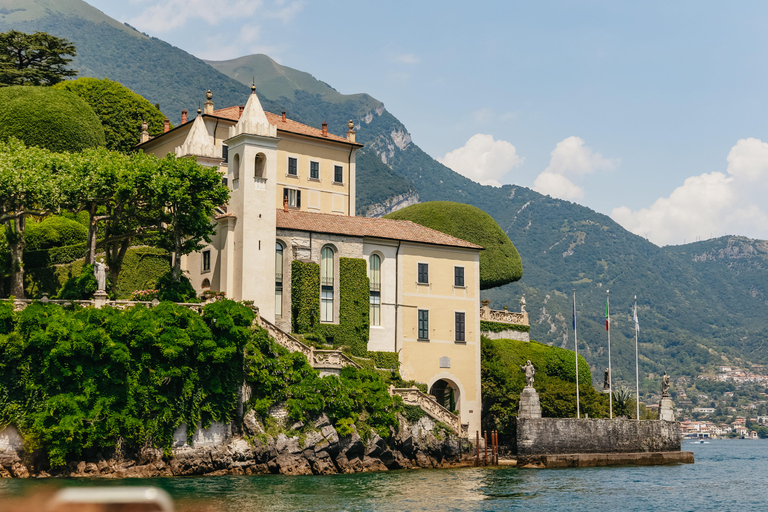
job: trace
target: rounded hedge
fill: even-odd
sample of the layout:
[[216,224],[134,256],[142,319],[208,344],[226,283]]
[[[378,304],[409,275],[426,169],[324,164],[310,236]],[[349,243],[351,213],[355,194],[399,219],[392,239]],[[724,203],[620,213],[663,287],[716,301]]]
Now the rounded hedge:
[[74,220],[59,216],[52,216],[45,219],[41,222],[27,222],[25,233],[26,250],[33,251],[49,249],[54,247],[69,246],[83,243],[87,241],[88,229],[80,223]]
[[67,151],[76,152],[89,148],[105,145],[104,132],[99,119],[89,105],[80,97],[70,92],[49,87],[12,86],[0,88],[0,104],[4,106],[0,111],[0,142],[12,136],[22,141],[28,146],[37,146],[59,152]]
[[165,116],[152,104],[145,98],[119,83],[108,79],[100,79],[88,77],[82,77],[75,80],[69,80],[58,83],[53,88],[66,90],[78,95],[87,102],[101,121],[104,131],[107,149],[125,152],[132,151],[135,145],[139,143],[142,127],[142,122],[147,121],[149,133],[155,135],[163,132]]
[[506,234],[490,215],[472,205],[443,201],[436,201],[413,205],[389,214],[384,218],[410,221],[476,244],[485,248],[480,253],[480,289],[489,289],[519,280],[522,276],[522,262],[518,252]]

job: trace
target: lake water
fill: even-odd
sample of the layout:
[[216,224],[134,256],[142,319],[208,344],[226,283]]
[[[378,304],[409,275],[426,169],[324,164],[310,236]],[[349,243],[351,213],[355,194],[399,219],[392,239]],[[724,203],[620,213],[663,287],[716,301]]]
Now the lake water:
[[153,485],[161,487],[170,493],[180,511],[338,511],[401,511],[490,511],[515,509],[573,511],[596,510],[603,511],[702,511],[753,510],[764,509],[768,500],[768,440],[718,440],[703,445],[684,441],[683,450],[695,452],[696,464],[684,465],[543,470],[495,469],[410,470],[368,474],[299,477],[269,476],[169,478],[119,480],[82,479],[42,480],[0,480],[0,512],[4,500],[37,492],[50,492],[50,486],[117,485]]

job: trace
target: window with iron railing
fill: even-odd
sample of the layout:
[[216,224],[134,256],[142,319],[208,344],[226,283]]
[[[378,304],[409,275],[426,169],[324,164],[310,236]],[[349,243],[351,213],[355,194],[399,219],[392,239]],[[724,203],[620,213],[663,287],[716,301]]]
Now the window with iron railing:
[[369,257],[370,314],[370,326],[381,326],[381,259],[379,255],[374,254]]
[[334,280],[335,252],[332,247],[325,246],[321,251],[321,309],[321,316],[320,320],[323,322],[334,322]]

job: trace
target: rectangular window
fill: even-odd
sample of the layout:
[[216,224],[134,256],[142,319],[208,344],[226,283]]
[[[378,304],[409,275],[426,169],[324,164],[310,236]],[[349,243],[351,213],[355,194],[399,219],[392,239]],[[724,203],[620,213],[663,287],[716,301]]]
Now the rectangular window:
[[429,340],[429,310],[418,310],[418,339],[423,340]]
[[337,183],[342,183],[343,181],[343,167],[341,166],[335,165],[334,168],[334,182]]
[[282,317],[282,283],[276,288],[275,295],[275,317]]
[[211,257],[210,250],[207,250],[202,252],[202,268],[203,272],[211,271],[210,270],[210,265]]
[[284,188],[284,198],[288,198],[288,206],[292,208],[301,208],[301,191],[294,189]]
[[454,269],[454,286],[459,287],[465,287],[464,280],[464,267],[455,266]]
[[370,291],[370,326],[381,326],[381,299],[380,292]]
[[228,163],[228,146],[224,144],[222,146],[222,158],[224,162],[224,163]]
[[423,284],[429,284],[428,267],[428,263],[418,263],[418,283]]
[[320,320],[323,322],[333,322],[333,287],[323,286],[321,292],[321,316]]
[[455,341],[460,342],[465,342],[465,312],[455,312]]
[[297,176],[298,172],[297,171],[298,168],[297,163],[297,159],[289,156],[288,161],[288,175],[293,176]]
[[311,161],[310,164],[310,171],[309,175],[310,179],[319,180],[319,162]]

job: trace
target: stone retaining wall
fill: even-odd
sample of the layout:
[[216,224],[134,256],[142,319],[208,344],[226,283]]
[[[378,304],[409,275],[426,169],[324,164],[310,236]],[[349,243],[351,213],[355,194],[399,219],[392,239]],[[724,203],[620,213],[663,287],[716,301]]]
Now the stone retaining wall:
[[532,418],[518,419],[516,421],[517,435],[510,450],[520,457],[527,457],[556,454],[666,452],[681,450],[681,438],[679,422],[619,419]]

